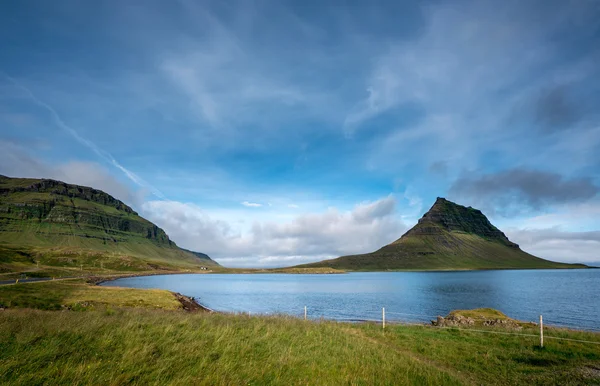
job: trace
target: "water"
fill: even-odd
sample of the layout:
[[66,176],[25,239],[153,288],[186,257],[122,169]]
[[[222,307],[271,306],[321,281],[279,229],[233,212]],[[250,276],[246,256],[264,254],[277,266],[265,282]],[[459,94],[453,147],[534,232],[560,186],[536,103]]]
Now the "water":
[[322,318],[340,320],[380,320],[382,307],[386,307],[386,319],[407,322],[427,322],[439,315],[446,315],[450,310],[489,307],[500,310],[509,316],[518,320],[536,321],[542,313],[545,324],[600,331],[600,269],[583,270],[508,270],[452,272],[379,272],[326,275],[274,274],[195,274],[167,275],[125,278],[102,284],[107,285],[140,288],[162,288],[195,297],[200,303],[216,311],[233,312],[249,312],[253,314],[269,314],[280,313],[302,316],[307,305],[309,318]]

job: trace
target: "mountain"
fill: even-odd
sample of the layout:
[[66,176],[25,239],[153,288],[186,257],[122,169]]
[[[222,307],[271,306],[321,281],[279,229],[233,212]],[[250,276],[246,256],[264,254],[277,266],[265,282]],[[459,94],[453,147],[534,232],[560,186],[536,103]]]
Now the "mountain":
[[162,269],[193,269],[202,266],[219,266],[207,256],[179,248],[160,227],[141,217],[131,208],[119,200],[100,190],[47,179],[10,178],[0,175],[0,273],[27,269],[32,264],[59,269],[79,268],[88,270],[97,269],[123,271]]
[[508,239],[503,232],[494,226],[480,210],[456,204],[443,198],[438,198],[429,211],[420,219],[416,225],[395,241],[372,253],[346,256],[305,265],[298,267],[327,267],[350,270],[450,270],[473,269],[518,269],[541,268],[584,268],[586,265],[556,263],[536,257],[521,250],[519,246]]

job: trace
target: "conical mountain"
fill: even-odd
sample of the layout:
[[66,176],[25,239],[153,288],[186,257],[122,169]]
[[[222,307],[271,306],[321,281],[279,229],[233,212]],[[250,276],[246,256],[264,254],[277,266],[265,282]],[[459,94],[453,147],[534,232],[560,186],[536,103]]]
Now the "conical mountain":
[[452,270],[475,269],[522,269],[545,268],[580,268],[586,266],[558,263],[542,259],[525,252],[516,244],[510,241],[503,232],[494,226],[480,210],[456,204],[443,198],[438,198],[429,211],[423,215],[416,225],[395,241],[374,252],[365,254],[345,256],[302,266],[303,267],[327,267],[350,270]]

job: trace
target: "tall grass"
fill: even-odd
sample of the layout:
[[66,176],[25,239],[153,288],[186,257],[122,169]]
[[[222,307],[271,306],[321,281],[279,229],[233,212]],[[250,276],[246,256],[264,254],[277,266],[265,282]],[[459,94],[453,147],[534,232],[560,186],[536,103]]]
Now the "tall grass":
[[438,385],[460,383],[457,377],[413,358],[409,353],[398,353],[359,333],[354,334],[349,326],[332,323],[311,323],[289,318],[275,317],[268,318],[211,314],[190,314],[169,312],[121,310],[114,313],[90,312],[48,312],[28,310],[11,310],[0,313],[0,380],[7,384],[76,384],[213,384],[405,384],[412,383]]
[[[182,384],[220,384],[224,385],[245,384],[409,384],[432,385],[473,384],[591,384],[600,382],[600,351],[597,345],[573,342],[548,341],[545,349],[538,349],[536,339],[428,327],[392,325],[383,332],[380,325],[325,322],[308,322],[283,316],[263,317],[134,309],[79,312],[55,312],[23,309],[0,311],[0,382],[7,384]],[[563,332],[572,336],[600,341],[596,334]]]

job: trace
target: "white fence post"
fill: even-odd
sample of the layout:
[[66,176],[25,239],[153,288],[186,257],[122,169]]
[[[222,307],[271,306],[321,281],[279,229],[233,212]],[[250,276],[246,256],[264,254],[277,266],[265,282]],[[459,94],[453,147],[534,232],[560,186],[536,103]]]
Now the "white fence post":
[[543,319],[541,314],[539,319],[540,331],[540,347],[543,348],[544,346],[543,326]]
[[382,308],[382,328],[385,329],[385,308]]
[[307,308],[308,307],[304,306],[304,320],[307,320]]

